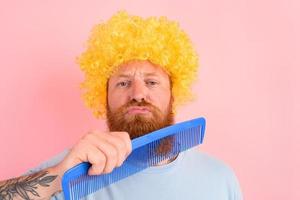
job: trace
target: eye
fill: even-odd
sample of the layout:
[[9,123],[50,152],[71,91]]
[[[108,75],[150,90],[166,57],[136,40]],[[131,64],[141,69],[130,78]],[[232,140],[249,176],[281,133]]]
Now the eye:
[[154,86],[158,84],[158,82],[153,80],[150,80],[146,81],[146,84],[150,86]]
[[122,81],[117,83],[117,87],[126,87],[130,85],[130,81]]

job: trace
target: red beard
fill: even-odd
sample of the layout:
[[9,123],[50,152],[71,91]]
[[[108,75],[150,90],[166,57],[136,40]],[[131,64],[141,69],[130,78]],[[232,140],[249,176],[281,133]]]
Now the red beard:
[[[132,101],[124,105],[118,109],[114,113],[107,107],[107,123],[110,131],[125,131],[129,133],[131,139],[133,139],[154,131],[174,124],[174,115],[172,111],[172,105],[173,101],[171,99],[167,109],[167,113],[165,115],[155,106],[151,104],[144,101],[140,102]],[[160,141],[156,149],[153,150],[156,155],[166,155],[171,152],[174,145],[174,140],[173,136],[168,136]],[[152,116],[143,116],[143,114],[137,114],[129,116],[125,119],[125,115],[129,106],[131,106],[144,106],[148,108],[152,114]],[[172,161],[177,157],[178,153],[176,155],[165,157]]]
[[[129,133],[131,139],[139,137],[156,130],[172,125],[174,122],[174,115],[172,111],[172,101],[170,101],[166,114],[164,114],[155,106],[151,104],[144,101],[140,102],[140,103],[133,100],[122,106],[113,112],[112,112],[107,105],[107,124],[111,132],[112,131],[125,131]],[[149,116],[145,116],[142,114],[136,114],[129,116],[125,119],[125,115],[129,106],[131,106],[144,106],[148,108],[152,114]]]

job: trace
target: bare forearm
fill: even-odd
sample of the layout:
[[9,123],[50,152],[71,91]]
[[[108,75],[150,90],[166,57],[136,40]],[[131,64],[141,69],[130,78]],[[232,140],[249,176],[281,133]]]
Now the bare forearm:
[[51,168],[48,168],[44,170],[30,175],[24,176],[19,177],[3,181],[0,181],[0,200],[47,200],[51,198],[56,193],[61,191],[61,175],[56,171],[55,167]]

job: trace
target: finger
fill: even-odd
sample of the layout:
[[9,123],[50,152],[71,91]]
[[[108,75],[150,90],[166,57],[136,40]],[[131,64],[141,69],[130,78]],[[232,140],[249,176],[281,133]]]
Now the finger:
[[106,158],[106,161],[105,166],[103,172],[104,173],[110,173],[116,166],[118,159],[118,150],[112,144],[107,141],[102,139],[103,140],[98,141],[95,143],[95,147],[102,151]]
[[126,148],[126,157],[131,153],[132,149],[132,145],[130,137],[128,133],[126,132],[112,132],[115,136],[119,137],[121,140],[125,142]]
[[87,149],[86,158],[87,156],[86,160],[92,164],[88,172],[89,175],[98,175],[102,173],[103,173],[106,163],[106,157],[103,152],[94,146],[90,146],[88,150]]
[[124,161],[127,157],[127,150],[128,152],[126,142],[124,140],[117,136],[112,133],[111,132],[110,137],[107,138],[107,139],[110,143],[114,145],[114,146],[118,151],[118,158],[117,165],[118,167],[121,166]]

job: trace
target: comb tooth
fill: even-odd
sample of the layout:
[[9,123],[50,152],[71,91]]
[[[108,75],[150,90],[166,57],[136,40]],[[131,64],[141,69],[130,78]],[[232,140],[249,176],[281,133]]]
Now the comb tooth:
[[75,197],[77,193],[77,192],[74,191],[81,191],[76,188],[77,185],[72,184],[72,186],[71,186],[73,191],[72,192],[71,194],[74,200],[76,197]]
[[183,148],[187,145],[187,141],[185,137],[184,138],[183,133],[182,130],[180,134],[182,138],[181,137],[182,143],[182,147],[180,148],[185,149]]
[[192,139],[189,141],[187,140],[188,145],[186,146],[191,146],[192,144],[192,142],[193,144],[195,140],[194,136],[195,135],[191,133],[193,132],[192,129],[190,129],[189,132],[189,134]]
[[156,146],[157,147],[159,144],[159,142],[157,141],[155,141],[151,149],[150,148],[151,154],[150,159],[153,158],[155,158],[151,160],[153,160],[153,163],[150,165],[153,166],[159,162],[160,162],[160,158],[162,158],[160,156],[156,156],[153,154],[155,154],[154,150]]
[[76,194],[78,193],[74,192],[77,190],[74,191],[74,188],[72,186],[72,191],[71,196],[72,194],[72,199],[75,199],[76,198]]
[[74,199],[73,196],[74,196],[73,187],[71,186],[71,182],[69,185],[70,191],[70,197],[71,195],[70,199]]
[[77,198],[75,197],[77,193],[76,191],[81,191],[77,189],[77,186],[79,185],[74,184],[74,182],[73,180],[71,186],[73,190],[72,193],[76,193],[71,195],[75,198],[73,199]]
[[79,195],[78,194],[77,199],[79,199],[79,196],[82,196],[81,195],[83,192],[85,190],[89,192],[88,188],[89,182],[85,182],[88,184],[81,184],[86,181],[85,177],[82,178],[82,183],[79,183],[78,186],[78,190],[80,191],[80,195]]
[[156,161],[157,161],[157,157],[154,157],[153,156],[153,150],[156,145],[156,142],[152,142],[154,143],[150,143],[150,146],[148,150],[148,156],[149,158],[153,157],[153,158],[154,159],[148,159],[150,162],[150,166],[153,166]]
[[[82,185],[80,184],[75,184],[74,187],[75,187],[75,191],[76,191],[82,192],[83,188],[82,190],[80,186]],[[74,199],[77,199],[77,192],[74,196]],[[79,194],[80,194],[80,193],[79,192]]]
[[[80,183],[76,184],[78,183],[75,183],[75,191],[79,191],[78,195],[75,196],[75,197],[77,200],[79,195],[80,197],[80,195],[84,190],[85,188],[86,190],[86,186]],[[83,181],[85,180],[83,179],[82,179]]]
[[157,158],[156,157],[153,157],[153,153],[154,146],[156,145],[156,142],[153,142],[152,144],[151,142],[148,148],[148,151],[147,156],[150,158],[152,157],[154,158],[153,159],[148,159],[149,165],[149,166],[153,166],[156,161]]
[[86,184],[86,190],[89,192],[87,193],[91,193],[92,189],[91,191],[92,187],[92,184],[90,183],[94,181],[91,181],[95,178],[94,177],[93,175],[88,181],[85,176],[84,178],[88,184]]

